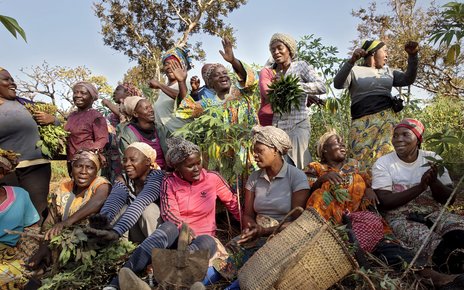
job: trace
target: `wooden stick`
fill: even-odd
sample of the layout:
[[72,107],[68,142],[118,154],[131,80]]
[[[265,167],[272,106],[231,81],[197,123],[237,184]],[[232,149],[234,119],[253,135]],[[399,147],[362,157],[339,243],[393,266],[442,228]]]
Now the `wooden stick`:
[[444,213],[451,201],[454,197],[455,196],[460,185],[464,179],[464,175],[463,175],[456,186],[441,210],[435,222],[431,228],[430,227],[430,231],[423,242],[410,264],[401,277],[401,279],[403,279],[411,269],[414,264],[423,250],[430,239],[432,234],[440,221]]
[[26,232],[15,231],[6,229],[4,229],[4,232],[11,235],[18,235],[26,237],[31,237],[39,239],[44,239],[45,237],[45,235],[41,234],[37,234]]

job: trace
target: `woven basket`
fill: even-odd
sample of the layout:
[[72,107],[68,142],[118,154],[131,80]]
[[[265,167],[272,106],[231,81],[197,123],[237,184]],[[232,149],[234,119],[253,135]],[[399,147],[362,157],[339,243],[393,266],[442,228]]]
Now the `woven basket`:
[[241,290],[267,289],[327,289],[358,267],[355,261],[348,252],[344,244],[328,223],[313,209],[305,210],[302,212],[301,216],[290,224],[286,228],[271,239],[248,260],[239,272],[238,276]]

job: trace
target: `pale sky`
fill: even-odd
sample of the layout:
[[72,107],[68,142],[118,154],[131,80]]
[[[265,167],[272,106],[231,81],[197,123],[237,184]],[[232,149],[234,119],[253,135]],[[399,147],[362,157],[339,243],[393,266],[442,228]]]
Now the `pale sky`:
[[[92,0],[0,0],[0,14],[10,16],[16,19],[26,32],[28,41],[26,44],[21,38],[16,39],[4,28],[0,26],[0,66],[10,71],[15,77],[26,78],[18,69],[38,65],[45,60],[52,66],[57,65],[72,67],[84,65],[90,69],[93,74],[106,76],[110,85],[115,86],[123,77],[128,68],[135,66],[135,62],[130,63],[127,56],[104,45],[100,32],[100,21],[93,13]],[[356,39],[358,19],[350,15],[352,10],[367,6],[370,1],[364,0],[351,1],[341,0],[249,0],[247,4],[234,11],[226,21],[234,26],[237,42],[236,57],[250,63],[264,64],[269,56],[268,43],[273,33],[282,32],[291,34],[298,40],[301,36],[312,34],[322,38],[323,45],[332,45],[338,47],[341,58],[348,55],[352,40]],[[220,38],[197,34],[192,40],[201,40],[207,54],[206,58],[207,62],[224,62],[218,52],[221,46]],[[197,62],[195,68],[188,75],[198,74],[202,64]],[[379,8],[385,7],[384,1],[378,1]],[[416,1],[419,6],[430,1]]]

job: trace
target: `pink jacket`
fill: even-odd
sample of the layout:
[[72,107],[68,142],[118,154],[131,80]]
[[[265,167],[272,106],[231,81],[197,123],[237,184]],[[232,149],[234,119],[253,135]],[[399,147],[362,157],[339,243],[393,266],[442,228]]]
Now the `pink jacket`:
[[233,215],[235,219],[240,220],[237,198],[232,192],[228,184],[217,172],[209,171],[202,169],[199,182],[190,183],[179,177],[176,173],[168,174],[164,177],[161,193],[161,215],[163,220],[172,222],[179,226],[183,222],[187,223],[197,236],[205,234],[215,237],[216,223],[215,217],[216,213],[216,199],[219,198],[224,205]]

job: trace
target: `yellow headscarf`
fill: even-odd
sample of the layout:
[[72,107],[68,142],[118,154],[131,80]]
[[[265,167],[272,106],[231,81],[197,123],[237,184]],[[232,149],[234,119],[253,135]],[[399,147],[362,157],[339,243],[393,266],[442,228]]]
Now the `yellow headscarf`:
[[154,169],[160,169],[160,168],[156,162],[157,154],[155,149],[154,149],[149,145],[145,143],[141,142],[133,142],[126,148],[134,148],[138,150],[142,153],[148,158],[150,159],[151,163],[151,168]]

